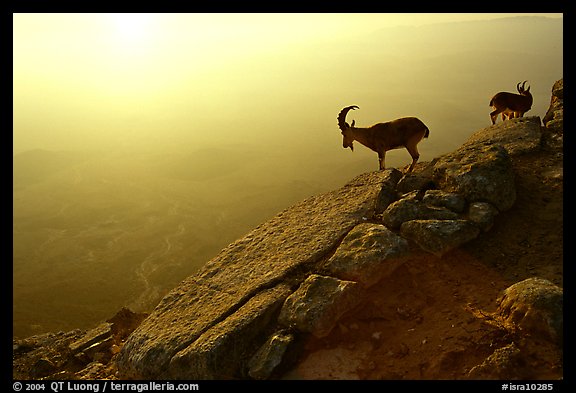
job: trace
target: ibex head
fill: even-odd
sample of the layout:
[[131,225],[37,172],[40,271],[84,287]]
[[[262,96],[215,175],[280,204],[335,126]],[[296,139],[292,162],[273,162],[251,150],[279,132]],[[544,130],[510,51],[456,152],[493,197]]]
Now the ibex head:
[[355,127],[355,123],[354,119],[351,126],[345,120],[347,114],[350,110],[359,109],[359,107],[355,105],[351,105],[353,106],[346,107],[339,113],[338,118],[338,125],[340,129],[343,136],[343,148],[350,148],[353,152],[353,145],[354,137],[350,130]]

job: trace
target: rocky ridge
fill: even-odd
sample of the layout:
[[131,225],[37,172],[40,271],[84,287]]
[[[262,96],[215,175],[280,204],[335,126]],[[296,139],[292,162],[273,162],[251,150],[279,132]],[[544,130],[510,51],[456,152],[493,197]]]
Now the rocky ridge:
[[[551,364],[551,371],[542,378],[561,377],[562,289],[548,280],[534,278],[506,288],[494,311],[486,311],[486,304],[468,304],[466,329],[476,326],[491,340],[490,348],[476,347],[477,357],[467,359],[468,368],[457,375],[446,374],[445,369],[465,356],[465,348],[444,351],[436,362],[421,362],[418,375],[385,369],[386,362],[414,357],[416,347],[386,333],[386,323],[395,318],[410,325],[409,332],[429,321],[419,299],[413,304],[395,302],[393,296],[383,293],[399,279],[413,277],[427,265],[452,263],[461,250],[490,232],[502,214],[513,208],[518,198],[516,161],[545,150],[562,151],[562,80],[553,87],[552,103],[543,128],[538,117],[514,119],[476,132],[460,149],[419,166],[408,176],[395,169],[361,175],[340,189],[308,199],[284,211],[223,250],[201,270],[165,296],[153,312],[132,332],[116,342],[108,324],[83,334],[59,334],[74,359],[83,358],[88,367],[71,374],[76,377],[94,376],[94,370],[100,368],[100,377],[154,379],[370,378],[497,378],[536,377],[534,365]],[[311,363],[329,365],[318,358],[324,355],[331,358],[363,356],[349,371],[309,373]],[[58,377],[59,364],[46,356],[38,358],[30,377]],[[14,370],[23,356],[46,346],[15,343]],[[544,337],[547,356],[534,355],[534,339],[540,340]],[[349,336],[353,330],[363,330],[366,340],[351,342]],[[379,355],[380,347],[389,342],[388,350]],[[105,351],[87,351],[95,345]],[[431,294],[423,302],[434,303]],[[522,367],[509,366],[520,361]]]

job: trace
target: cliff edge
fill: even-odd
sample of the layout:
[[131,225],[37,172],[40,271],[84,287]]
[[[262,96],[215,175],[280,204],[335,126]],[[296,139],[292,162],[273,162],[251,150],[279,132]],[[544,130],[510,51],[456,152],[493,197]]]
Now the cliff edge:
[[543,126],[539,117],[512,119],[475,132],[458,150],[417,166],[408,176],[395,169],[362,174],[340,189],[318,195],[290,207],[222,250],[214,259],[167,294],[149,316],[121,343],[116,343],[112,360],[97,376],[127,379],[484,379],[554,379],[562,377],[562,169],[562,79],[553,86],[552,101]]
[[[542,149],[542,134],[540,117],[526,117],[500,123],[477,132],[459,149],[420,166],[414,173],[404,176],[396,169],[363,174],[340,189],[308,199],[284,211],[223,250],[202,269],[168,294],[151,314],[127,340],[118,358],[118,365],[123,378],[210,379],[269,378],[286,359],[299,356],[290,354],[310,338],[322,339],[330,335],[347,313],[351,313],[382,297],[372,293],[373,289],[388,286],[395,271],[407,264],[421,266],[442,261],[442,257],[490,230],[501,214],[514,207],[517,197],[514,157],[534,153]],[[377,340],[384,340],[382,331]]]

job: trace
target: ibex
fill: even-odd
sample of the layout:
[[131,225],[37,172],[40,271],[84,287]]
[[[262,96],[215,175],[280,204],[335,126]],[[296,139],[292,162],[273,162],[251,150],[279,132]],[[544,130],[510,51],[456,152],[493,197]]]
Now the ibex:
[[526,90],[525,87],[526,81],[524,81],[521,87],[519,82],[517,85],[517,89],[519,94],[517,94],[506,92],[499,92],[492,98],[489,105],[496,109],[490,113],[492,124],[495,124],[497,119],[498,114],[502,113],[502,120],[509,119],[516,117],[523,117],[524,113],[531,109],[533,98],[530,92],[530,85]]
[[378,153],[379,163],[379,170],[385,170],[385,155],[387,151],[394,149],[405,147],[408,151],[412,158],[412,162],[406,173],[411,172],[419,159],[419,153],[416,145],[424,138],[429,137],[429,129],[422,121],[414,117],[407,117],[398,119],[384,123],[379,123],[367,128],[363,128],[355,127],[355,121],[350,125],[345,121],[347,113],[351,110],[360,108],[355,105],[344,108],[338,115],[338,125],[343,136],[343,148],[350,148],[353,152],[353,144],[354,140]]

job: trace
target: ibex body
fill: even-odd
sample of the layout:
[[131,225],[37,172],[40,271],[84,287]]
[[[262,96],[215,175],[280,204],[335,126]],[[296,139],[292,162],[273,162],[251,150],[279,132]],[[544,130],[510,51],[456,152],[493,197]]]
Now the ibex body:
[[411,172],[419,159],[419,153],[417,147],[418,143],[424,138],[429,137],[429,129],[423,122],[414,117],[407,117],[398,119],[384,123],[379,123],[367,128],[363,128],[355,127],[355,121],[350,125],[345,121],[348,110],[360,108],[354,105],[345,108],[338,114],[338,124],[343,136],[343,148],[350,148],[353,152],[353,143],[355,140],[374,151],[378,153],[379,163],[379,170],[385,169],[385,155],[387,151],[399,148],[406,148],[412,158],[412,162],[407,172]]
[[526,90],[525,87],[526,81],[524,81],[521,87],[519,82],[517,85],[517,89],[519,94],[517,94],[506,92],[499,92],[492,98],[489,105],[495,109],[490,114],[492,124],[495,124],[499,113],[502,114],[502,120],[509,119],[516,117],[523,117],[524,113],[531,109],[533,98],[530,92],[530,85]]

